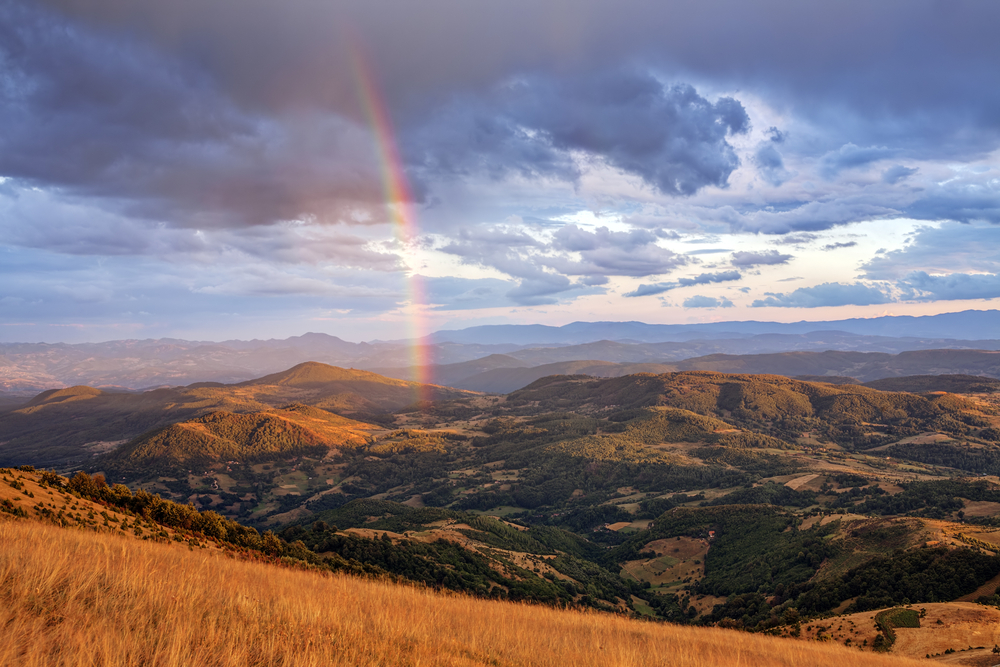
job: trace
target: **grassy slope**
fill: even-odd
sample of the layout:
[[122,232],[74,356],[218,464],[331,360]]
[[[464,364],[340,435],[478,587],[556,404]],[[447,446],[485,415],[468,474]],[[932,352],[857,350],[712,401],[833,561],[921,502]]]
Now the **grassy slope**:
[[289,456],[337,447],[357,447],[370,441],[370,431],[379,427],[349,419],[318,409],[302,405],[291,405],[281,409],[242,414],[220,411],[175,424],[142,436],[98,460],[97,465],[118,471],[148,471],[159,467],[170,468],[196,462],[235,460],[265,460],[283,455]]
[[[1000,641],[1000,609],[967,602],[914,604],[911,608],[925,611],[926,615],[919,620],[919,628],[895,628],[897,638],[892,649],[893,654],[920,659],[929,654],[936,657],[941,656],[949,649],[956,651],[945,664],[996,665],[999,659],[990,649]],[[803,624],[800,630],[802,638],[814,639],[823,634],[825,639],[840,643],[850,640],[853,645],[873,643],[877,632],[874,622],[875,611],[868,611],[854,614],[836,616]],[[791,633],[792,627],[782,629],[783,634]]]
[[[91,442],[129,440],[149,431],[216,411],[246,413],[300,403],[344,414],[385,412],[400,409],[418,399],[418,385],[365,372],[309,362],[280,373],[237,385],[201,383],[189,387],[160,389],[138,393],[115,393],[83,386],[44,392],[19,409],[6,413],[0,423],[0,442],[5,442],[0,454],[0,465],[18,465],[28,462],[41,465],[59,465],[88,458],[89,454],[82,446]],[[425,394],[432,399],[468,397],[469,392],[433,386]]]
[[220,554],[192,552],[183,546],[142,542],[128,536],[67,530],[26,520],[0,520],[0,543],[11,545],[0,552],[0,664],[11,665],[266,665],[290,664],[301,665],[631,665],[668,664],[677,666],[866,664],[875,667],[917,663],[865,653],[835,645],[786,640],[717,629],[698,629],[639,622],[614,616],[440,595],[421,589],[344,576],[331,576],[227,559]]

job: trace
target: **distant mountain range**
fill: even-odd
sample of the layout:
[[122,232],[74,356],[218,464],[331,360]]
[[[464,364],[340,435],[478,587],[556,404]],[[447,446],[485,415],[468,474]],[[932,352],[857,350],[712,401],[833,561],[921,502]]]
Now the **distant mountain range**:
[[[487,391],[510,391],[544,374],[572,372],[603,376],[640,372],[643,364],[651,372],[697,368],[717,369],[718,364],[726,365],[727,372],[767,372],[790,375],[849,375],[865,380],[904,374],[970,373],[992,375],[991,365],[976,367],[986,356],[955,366],[953,357],[901,372],[875,357],[849,363],[838,357],[763,358],[769,355],[792,352],[839,352],[897,354],[925,350],[1000,350],[1000,311],[969,311],[922,317],[888,317],[821,322],[776,323],[756,322],[656,325],[633,322],[574,323],[561,327],[537,325],[494,325],[434,333],[421,341],[423,356],[433,361],[430,374],[438,384]],[[380,341],[353,343],[325,333],[310,333],[285,339],[211,342],[172,339],[128,340],[84,344],[0,343],[0,411],[21,403],[41,391],[78,385],[124,390],[190,385],[199,382],[239,383],[309,361],[361,369],[407,380],[419,377],[409,365],[413,353],[410,341]],[[741,361],[713,358],[718,355],[762,357]]]
[[486,325],[457,330],[440,331],[429,336],[432,342],[495,344],[505,343],[526,344],[576,344],[604,339],[640,342],[673,342],[703,339],[753,336],[772,333],[791,335],[823,331],[834,331],[866,336],[989,339],[1000,329],[1000,310],[981,311],[969,310],[929,316],[889,316],[828,321],[785,323],[751,321],[687,324],[647,324],[640,322],[577,322],[559,327],[539,325]]
[[[940,349],[912,351],[895,354],[876,352],[830,351],[817,352],[803,351],[750,355],[713,354],[669,363],[619,363],[597,360],[580,360],[531,365],[510,355],[494,355],[471,362],[436,366],[424,371],[423,376],[435,383],[468,390],[495,393],[509,393],[549,375],[587,375],[597,377],[617,377],[638,373],[662,373],[697,370],[724,373],[780,375],[812,381],[840,383],[845,380],[862,383],[888,378],[916,375],[964,375],[1000,378],[1000,352],[989,350]],[[411,369],[378,369],[381,374],[391,377],[410,377]]]

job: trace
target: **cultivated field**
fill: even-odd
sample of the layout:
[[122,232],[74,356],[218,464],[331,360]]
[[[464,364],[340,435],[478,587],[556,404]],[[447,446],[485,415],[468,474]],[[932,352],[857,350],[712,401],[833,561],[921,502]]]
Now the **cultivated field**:
[[918,664],[905,659],[862,652],[829,643],[780,639],[719,629],[677,627],[600,614],[441,595],[429,590],[343,576],[332,576],[231,559],[219,552],[191,551],[185,545],[144,542],[133,536],[63,528],[11,517],[0,523],[0,665],[154,665],[159,667],[244,665],[661,665],[701,667],[739,665],[860,665],[885,666]]

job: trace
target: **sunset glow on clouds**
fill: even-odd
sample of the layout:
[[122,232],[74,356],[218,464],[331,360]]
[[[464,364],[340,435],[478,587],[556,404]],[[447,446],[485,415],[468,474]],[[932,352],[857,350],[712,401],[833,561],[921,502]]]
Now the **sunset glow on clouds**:
[[[430,329],[502,322],[560,324],[580,320],[702,321],[743,319],[792,321],[996,308],[1000,293],[1000,47],[994,35],[1000,4],[979,2],[708,3],[514,2],[502,3],[218,0],[201,3],[133,3],[122,0],[0,1],[0,341],[72,341],[171,336],[203,339],[281,337],[319,330],[351,340],[403,337],[416,310]],[[387,156],[357,83],[359,53],[384,103],[399,169],[413,196],[414,231],[397,234],[383,184]],[[423,291],[415,297],[413,274],[421,276]]]

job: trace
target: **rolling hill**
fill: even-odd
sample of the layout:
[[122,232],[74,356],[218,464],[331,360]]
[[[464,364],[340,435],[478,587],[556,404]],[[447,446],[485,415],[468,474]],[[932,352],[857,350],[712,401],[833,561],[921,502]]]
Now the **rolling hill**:
[[375,413],[396,411],[419,400],[440,400],[463,397],[464,392],[451,388],[432,385],[420,385],[414,382],[385,377],[369,371],[339,368],[316,362],[304,362],[284,371],[234,385],[221,391],[230,391],[235,394],[252,396],[255,400],[272,405],[291,402],[300,402],[340,413]]
[[80,462],[149,431],[218,411],[240,414],[264,411],[296,403],[319,408],[347,416],[389,413],[411,404],[420,396],[441,399],[471,396],[468,392],[449,388],[429,386],[384,377],[365,371],[342,369],[309,361],[279,373],[239,384],[199,383],[186,387],[166,388],[140,392],[107,391],[89,387],[74,387],[43,392],[20,407],[4,413],[0,420],[0,464],[68,465]]
[[775,375],[728,374],[704,371],[689,371],[656,375],[645,374],[603,379],[580,376],[553,376],[542,379],[507,396],[507,405],[594,411],[663,405],[726,418],[737,424],[765,426],[788,420],[815,420],[829,425],[875,423],[886,426],[910,420],[923,420],[913,428],[939,427],[963,430],[961,414],[989,409],[957,397],[950,401],[939,395],[922,396],[905,392],[886,392],[859,385],[805,382]]
[[[455,392],[455,398],[401,409],[392,428],[378,428],[301,403],[271,407],[277,396],[337,397],[350,381],[379,382],[369,374],[313,364],[236,386],[203,385],[181,389],[173,396],[226,396],[228,401],[264,406],[253,410],[211,409],[164,426],[90,462],[136,490],[91,491],[142,516],[153,516],[152,493],[170,497],[188,510],[277,532],[289,551],[312,562],[360,563],[407,579],[470,593],[633,612],[678,623],[698,622],[779,633],[796,617],[818,619],[822,614],[871,610],[905,603],[950,601],[974,595],[988,599],[1000,582],[1000,415],[990,393],[888,392],[858,385],[798,381],[787,377],[690,371],[605,378],[577,375],[545,377],[504,397]],[[24,410],[76,411],[112,394],[83,388],[45,393]],[[945,377],[956,388],[978,388],[978,383]],[[391,379],[383,387],[410,386]]]
[[320,409],[299,404],[277,409],[238,414],[224,411],[215,411],[194,419],[182,421],[145,434],[96,459],[93,464],[112,471],[117,475],[141,472],[145,474],[156,471],[173,472],[181,468],[208,465],[232,460],[255,462],[305,455],[322,458],[338,448],[355,448],[372,441],[371,432],[381,427],[345,418]]

